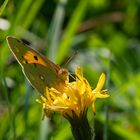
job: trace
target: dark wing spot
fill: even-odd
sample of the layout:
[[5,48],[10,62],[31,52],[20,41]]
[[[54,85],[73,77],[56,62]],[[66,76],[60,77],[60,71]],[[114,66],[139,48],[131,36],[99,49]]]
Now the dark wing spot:
[[35,58],[33,59],[38,60],[38,57],[36,56],[33,57]]
[[39,74],[39,78],[43,81],[45,80],[44,76],[40,75]]
[[27,45],[31,45],[31,43],[27,40],[23,38],[21,38],[21,40],[24,46],[26,44]]

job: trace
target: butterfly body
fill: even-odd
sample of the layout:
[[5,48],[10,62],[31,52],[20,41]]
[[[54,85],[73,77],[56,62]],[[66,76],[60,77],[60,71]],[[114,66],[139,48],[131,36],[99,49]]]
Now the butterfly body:
[[44,94],[46,87],[53,87],[57,89],[58,90],[64,90],[62,89],[65,85],[67,80],[68,74],[67,70],[59,67],[59,66],[55,64],[47,58],[27,45],[25,44],[21,41],[14,37],[10,37],[7,37],[8,44],[10,49],[20,65],[21,65],[23,73],[24,73],[28,80],[34,88],[35,88],[42,94]]

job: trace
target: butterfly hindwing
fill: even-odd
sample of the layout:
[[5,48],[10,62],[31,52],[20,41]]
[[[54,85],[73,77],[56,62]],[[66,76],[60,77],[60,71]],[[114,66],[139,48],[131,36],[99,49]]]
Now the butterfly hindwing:
[[47,68],[41,65],[37,64],[38,65],[34,64],[26,64],[23,69],[23,73],[25,74],[32,86],[38,90],[39,92],[43,94],[45,91],[46,87],[56,86],[55,85],[55,81],[53,80],[57,79],[57,74],[56,74],[49,68]]

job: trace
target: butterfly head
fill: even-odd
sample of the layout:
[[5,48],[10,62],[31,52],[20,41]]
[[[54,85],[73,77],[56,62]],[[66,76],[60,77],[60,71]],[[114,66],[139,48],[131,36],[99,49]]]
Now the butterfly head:
[[68,70],[67,69],[61,68],[58,72],[58,74],[61,78],[62,80],[67,81],[68,79]]

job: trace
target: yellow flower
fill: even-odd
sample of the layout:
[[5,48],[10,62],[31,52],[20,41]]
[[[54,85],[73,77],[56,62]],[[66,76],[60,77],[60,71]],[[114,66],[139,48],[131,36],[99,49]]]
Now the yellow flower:
[[82,71],[80,67],[77,67],[75,72],[76,76],[76,80],[73,82],[67,82],[62,92],[59,91],[54,88],[46,88],[46,93],[38,100],[37,101],[43,105],[44,111],[46,116],[50,116],[53,112],[57,112],[62,114],[64,117],[69,118],[73,118],[74,116],[79,117],[84,114],[85,114],[89,106],[92,105],[93,112],[95,112],[95,102],[96,98],[105,98],[109,97],[108,90],[102,90],[105,80],[105,75],[103,72],[100,77],[97,85],[95,89],[93,90],[92,91],[91,87],[88,82],[83,76],[83,75]]

